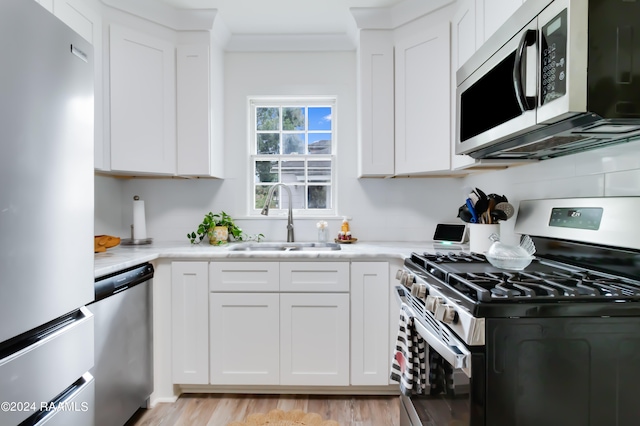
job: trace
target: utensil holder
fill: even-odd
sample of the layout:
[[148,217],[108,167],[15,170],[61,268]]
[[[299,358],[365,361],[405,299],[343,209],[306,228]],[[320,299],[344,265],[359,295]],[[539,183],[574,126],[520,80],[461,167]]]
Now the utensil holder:
[[500,224],[472,224],[468,224],[469,230],[469,236],[470,252],[479,253],[483,254],[487,251],[493,242],[489,238],[491,234],[500,234]]

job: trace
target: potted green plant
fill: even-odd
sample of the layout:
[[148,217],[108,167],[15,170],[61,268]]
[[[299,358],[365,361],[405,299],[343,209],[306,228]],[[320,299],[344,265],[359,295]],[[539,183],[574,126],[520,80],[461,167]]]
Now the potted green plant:
[[196,244],[201,242],[206,235],[209,239],[210,244],[225,244],[231,236],[236,241],[241,241],[243,234],[242,229],[237,226],[231,216],[222,210],[220,213],[213,214],[212,211],[206,214],[201,224],[199,224],[197,230],[186,235],[192,244]]

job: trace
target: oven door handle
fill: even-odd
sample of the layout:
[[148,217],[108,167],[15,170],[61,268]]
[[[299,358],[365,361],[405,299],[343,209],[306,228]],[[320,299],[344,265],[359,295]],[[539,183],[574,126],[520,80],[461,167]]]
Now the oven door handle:
[[435,335],[418,321],[414,321],[414,323],[416,330],[424,339],[430,347],[441,355],[445,360],[451,364],[453,368],[457,368],[463,370],[468,377],[471,377],[471,368],[469,361],[470,355],[469,351],[465,354],[460,348],[460,346],[450,346],[443,342]]
[[407,300],[405,293],[406,290],[398,286],[396,288],[396,295],[401,304],[401,307],[405,309],[410,316],[414,318],[414,324],[417,332],[426,342],[431,348],[437,352],[448,362],[455,368],[461,369],[467,377],[471,378],[471,361],[470,363],[471,354],[461,342],[451,338],[449,343],[444,342],[435,332],[426,327],[418,320],[415,312]]

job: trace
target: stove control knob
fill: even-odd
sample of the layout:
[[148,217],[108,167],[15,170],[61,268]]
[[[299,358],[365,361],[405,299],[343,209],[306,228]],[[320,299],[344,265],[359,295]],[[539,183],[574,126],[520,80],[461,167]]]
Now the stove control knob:
[[415,275],[411,273],[407,273],[406,278],[406,285],[407,287],[411,287],[416,281],[415,279]]
[[404,286],[406,287],[407,273],[406,271],[403,271],[400,278],[400,283]]
[[405,271],[401,269],[400,269],[398,270],[397,270],[395,278],[397,279],[395,280],[400,280],[402,276]]
[[442,305],[443,301],[441,297],[429,295],[426,298],[425,305],[427,310],[435,314],[436,310],[437,310],[438,306]]
[[442,304],[437,306],[434,315],[436,319],[445,323],[450,324],[454,322],[456,312],[453,306]]

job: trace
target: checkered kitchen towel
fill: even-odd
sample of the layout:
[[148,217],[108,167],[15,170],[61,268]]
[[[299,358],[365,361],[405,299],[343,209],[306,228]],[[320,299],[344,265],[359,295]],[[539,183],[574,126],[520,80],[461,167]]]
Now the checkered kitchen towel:
[[427,383],[426,372],[426,345],[424,339],[416,332],[414,324],[414,318],[409,314],[410,310],[408,306],[403,303],[400,310],[400,314],[399,327],[394,357],[392,361],[390,378],[400,383],[400,389],[403,394],[407,396],[424,393]]

